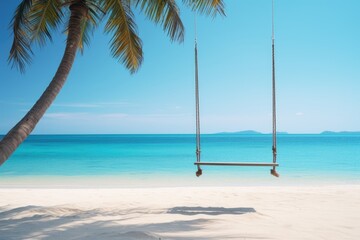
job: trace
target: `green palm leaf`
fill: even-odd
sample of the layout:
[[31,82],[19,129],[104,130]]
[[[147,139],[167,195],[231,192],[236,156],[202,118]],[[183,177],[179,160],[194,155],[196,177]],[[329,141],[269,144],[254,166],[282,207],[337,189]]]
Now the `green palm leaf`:
[[18,6],[15,12],[15,14],[11,22],[11,25],[13,29],[14,38],[10,53],[8,60],[12,65],[12,67],[18,68],[22,74],[25,70],[25,65],[31,62],[31,57],[32,53],[31,48],[31,39],[30,35],[31,29],[27,20],[26,17],[33,3],[33,0],[23,0]]
[[[104,13],[101,9],[94,1],[95,0],[89,0],[85,2],[86,6],[87,4],[88,12],[85,19],[84,17],[81,22],[81,33],[80,39],[79,48],[82,54],[83,54],[85,45],[89,46],[91,38],[92,34],[93,35],[94,31],[103,17]],[[69,29],[66,29],[66,33],[67,31]],[[68,26],[68,24],[65,25]]]
[[168,34],[171,40],[176,40],[180,42],[184,41],[184,27],[180,17],[180,13],[179,9],[174,0],[136,0],[135,3],[136,6],[140,7],[140,10],[145,13],[148,18],[156,23],[160,22],[163,26],[163,28]]
[[214,17],[218,14],[225,16],[225,6],[223,0],[183,0],[183,3],[191,8],[192,8],[193,11],[197,11],[203,14],[210,15]]
[[63,14],[61,10],[61,1],[57,0],[38,0],[34,2],[28,17],[29,22],[32,28],[32,40],[38,42],[42,46],[45,44],[47,39],[52,40],[51,34],[51,30],[56,29],[62,19]]
[[85,45],[89,45],[90,43],[90,36],[93,32],[95,28],[96,27],[92,24],[91,20],[84,18],[81,22],[81,31],[80,42],[78,46],[82,54],[83,54],[84,49]]
[[136,32],[136,25],[134,21],[134,15],[130,7],[130,0],[108,0],[101,3],[103,4],[102,8],[109,16],[105,28],[105,32],[113,34],[111,41],[111,49],[112,55],[122,61],[125,65],[132,73],[136,72],[141,64],[143,57],[142,47],[142,43]]

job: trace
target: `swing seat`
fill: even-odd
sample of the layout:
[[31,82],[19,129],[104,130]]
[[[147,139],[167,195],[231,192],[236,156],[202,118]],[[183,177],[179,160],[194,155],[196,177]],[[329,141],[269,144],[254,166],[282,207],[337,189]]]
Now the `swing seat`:
[[250,166],[269,167],[278,167],[279,165],[278,163],[274,163],[256,162],[195,162],[194,165],[203,166]]
[[[274,163],[256,162],[195,162],[194,165],[201,166],[246,166],[257,167],[272,167],[274,168],[270,170],[271,175],[278,177],[280,176],[277,172],[275,168],[276,167],[280,166],[279,165],[278,163]],[[197,178],[198,177],[202,175],[202,171],[199,167],[199,169],[196,173]]]

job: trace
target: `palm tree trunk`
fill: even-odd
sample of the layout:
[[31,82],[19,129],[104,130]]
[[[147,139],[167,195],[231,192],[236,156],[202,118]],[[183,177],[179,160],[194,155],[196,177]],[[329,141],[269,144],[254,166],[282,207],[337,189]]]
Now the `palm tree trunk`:
[[71,14],[69,24],[67,41],[65,51],[63,57],[55,75],[50,84],[32,108],[7,134],[0,142],[0,166],[4,163],[17,148],[30,134],[32,132],[36,125],[43,116],[54,100],[62,88],[65,82],[73,64],[77,51],[81,34],[81,28],[80,28],[82,19],[87,15],[87,7],[80,1],[73,4],[70,7]]

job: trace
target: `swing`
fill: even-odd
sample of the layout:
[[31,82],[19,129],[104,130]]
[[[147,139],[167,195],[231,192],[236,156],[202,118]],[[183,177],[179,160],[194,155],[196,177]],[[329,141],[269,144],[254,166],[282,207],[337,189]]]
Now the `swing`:
[[277,160],[277,150],[276,121],[276,109],[275,74],[275,49],[274,26],[274,0],[272,0],[272,146],[273,162],[201,162],[201,150],[200,127],[200,117],[199,94],[198,67],[198,55],[196,27],[196,17],[194,22],[195,24],[195,40],[194,38],[195,46],[195,91],[196,113],[196,162],[194,163],[197,167],[196,177],[202,176],[202,171],[201,166],[240,166],[263,167],[273,167],[270,171],[271,175],[278,177],[280,177],[276,170],[279,165],[276,160]]

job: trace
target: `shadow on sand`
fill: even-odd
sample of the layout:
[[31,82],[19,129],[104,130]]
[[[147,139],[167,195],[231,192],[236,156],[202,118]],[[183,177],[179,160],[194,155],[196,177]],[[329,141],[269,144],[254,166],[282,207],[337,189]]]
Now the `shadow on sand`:
[[203,214],[208,215],[220,215],[227,214],[238,215],[248,213],[254,213],[257,211],[253,208],[233,208],[213,207],[175,207],[168,210],[168,213],[172,214],[193,215]]
[[[252,208],[233,208],[211,207],[175,207],[168,209],[161,209],[150,212],[148,209],[141,208],[123,209],[87,209],[70,208],[63,206],[46,207],[29,205],[17,208],[0,207],[0,240],[30,239],[35,240],[55,240],[60,239],[75,240],[93,240],[97,239],[110,240],[206,240],[220,239],[217,237],[203,237],[199,236],[185,237],[190,235],[194,231],[206,231],[205,226],[212,223],[217,220],[212,219],[208,219],[204,216],[194,218],[194,216],[180,220],[172,220],[171,215],[167,218],[161,218],[166,221],[159,222],[159,217],[165,214],[195,215],[200,214],[211,215],[252,213],[257,212]],[[154,222],[140,223],[144,217],[154,219]],[[254,239],[254,236],[239,236],[235,239]],[[178,237],[166,237],[170,234]],[[188,233],[184,236],[180,236],[184,233]]]

